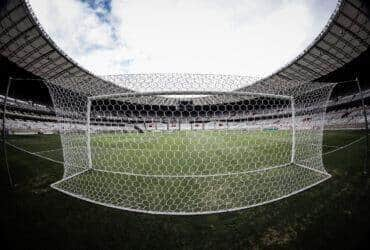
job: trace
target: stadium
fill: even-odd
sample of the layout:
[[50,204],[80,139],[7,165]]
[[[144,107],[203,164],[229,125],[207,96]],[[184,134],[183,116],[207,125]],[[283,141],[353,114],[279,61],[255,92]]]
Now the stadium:
[[0,96],[2,143],[1,193],[5,199],[1,206],[4,243],[9,249],[90,248],[142,248],[271,249],[283,248],[294,249],[367,249],[369,244],[370,203],[368,170],[370,166],[368,119],[370,108],[370,38],[369,3],[365,0],[340,0],[324,28],[311,44],[294,59],[269,76],[260,78],[232,75],[178,73],[157,73],[98,76],[78,64],[57,45],[42,27],[28,0],[2,0],[0,4]]

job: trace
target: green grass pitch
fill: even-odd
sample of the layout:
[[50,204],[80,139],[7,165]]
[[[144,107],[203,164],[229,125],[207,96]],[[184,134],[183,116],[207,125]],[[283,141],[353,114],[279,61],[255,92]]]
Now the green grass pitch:
[[[368,179],[363,178],[362,173],[365,144],[363,140],[349,147],[324,156],[325,166],[333,177],[326,182],[304,192],[270,204],[235,212],[209,215],[179,217],[151,215],[131,212],[104,207],[67,196],[50,188],[50,184],[62,178],[63,166],[8,147],[7,155],[16,187],[12,191],[8,189],[5,167],[1,167],[1,194],[4,200],[1,204],[1,222],[6,231],[3,235],[4,245],[10,245],[14,249],[28,248],[49,249],[59,245],[69,248],[105,248],[116,249],[129,248],[172,249],[176,248],[189,249],[199,248],[238,249],[243,248],[266,249],[297,248],[304,246],[309,249],[334,248],[358,249],[362,245],[368,243],[370,202]],[[59,137],[52,135],[30,135],[9,137],[9,142],[31,151],[58,161],[63,159]],[[329,151],[349,143],[363,136],[362,131],[326,131],[324,142],[324,150]],[[159,170],[150,168],[150,174]],[[172,173],[173,169],[169,169],[167,173]],[[142,166],[136,166],[137,171]]]
[[[292,144],[292,132],[288,130],[243,131],[237,130],[223,130],[205,131],[192,131],[153,132],[139,133],[91,133],[91,142],[92,168],[77,175],[55,183],[53,187],[70,195],[96,203],[122,209],[154,213],[175,214],[182,213],[193,214],[235,210],[258,205],[285,197],[327,179],[329,175],[319,173],[291,164]],[[79,161],[70,162],[72,169],[77,167]],[[87,157],[84,153],[81,157],[86,161]],[[66,157],[75,157],[74,154]]]
[[292,131],[229,131],[199,131],[152,132],[140,133],[111,133],[91,134],[91,140],[92,162],[93,168],[106,171],[150,175],[171,175],[176,176],[195,175],[209,175],[244,172],[282,165],[290,162],[292,146]]

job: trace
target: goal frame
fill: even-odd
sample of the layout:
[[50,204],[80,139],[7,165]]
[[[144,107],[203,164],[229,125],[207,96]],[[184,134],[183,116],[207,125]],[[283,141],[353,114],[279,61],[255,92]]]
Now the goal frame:
[[110,98],[119,97],[137,97],[150,96],[173,95],[230,95],[243,96],[248,95],[252,96],[267,97],[289,100],[290,101],[292,122],[292,140],[291,157],[290,164],[294,164],[295,158],[295,132],[296,128],[295,121],[295,111],[294,98],[293,96],[283,95],[265,93],[242,91],[154,91],[150,92],[130,92],[118,93],[102,95],[91,96],[87,97],[86,118],[86,136],[88,165],[88,169],[93,169],[92,161],[91,142],[91,111],[92,101],[97,100],[102,100]]
[[[45,81],[54,105],[60,128],[60,136],[63,149],[64,171],[62,179],[52,184],[53,188],[70,196],[93,203],[122,210],[153,214],[180,215],[212,214],[249,208],[258,206],[286,198],[315,186],[331,177],[325,168],[322,156],[322,143],[326,109],[332,90],[336,83],[311,82],[276,79],[272,82],[258,82],[248,86],[249,78],[241,76],[207,75],[190,74],[182,75],[141,74],[116,76],[117,85],[109,85],[102,80],[96,81],[88,77],[61,78]],[[253,160],[249,160],[248,155],[241,154],[247,165],[245,169],[241,164],[235,172],[233,168],[224,170],[216,163],[211,172],[175,169],[168,171],[154,170],[150,166],[155,165],[156,161],[149,162],[149,168],[137,169],[136,163],[141,163],[134,159],[127,162],[127,166],[114,172],[120,161],[108,162],[115,157],[113,150],[101,151],[103,145],[99,140],[99,134],[110,133],[142,133],[132,126],[136,124],[139,128],[149,120],[158,124],[154,131],[162,132],[178,130],[166,127],[166,123],[175,120],[180,122],[185,138],[195,120],[204,125],[203,130],[213,130],[222,132],[237,129],[241,132],[266,131],[266,135],[273,139],[280,139],[272,130],[282,130],[286,136],[284,138],[285,148],[277,147],[271,153],[284,154],[284,159],[280,163],[273,160],[265,163],[265,159],[270,157],[270,151],[261,151],[262,157],[256,156]],[[158,111],[158,104],[170,112],[145,115],[148,110]],[[233,90],[231,83],[245,83],[245,88]],[[250,105],[252,106],[235,108],[236,113],[225,107],[230,105]],[[120,150],[121,144],[112,145],[125,159],[126,152]],[[246,169],[250,162],[259,164],[260,169]],[[195,111],[195,115],[177,114],[189,110]],[[219,127],[218,123],[230,122],[231,126]],[[188,108],[176,108],[180,105],[203,106]],[[157,136],[151,127],[148,131],[149,136]],[[218,161],[218,157],[211,156],[207,161]],[[226,146],[220,144],[221,149],[227,153],[224,149],[229,150]],[[156,192],[156,188],[164,188],[164,192]],[[130,199],[138,195],[143,195],[140,199]],[[264,144],[276,143],[267,139]],[[243,145],[242,150],[248,150],[248,145]],[[172,161],[161,164],[172,166]],[[182,100],[187,101],[192,100],[187,104],[182,104]],[[239,127],[235,123],[246,123]],[[204,160],[204,155],[197,159]],[[235,142],[240,137],[234,137]],[[148,128],[144,125],[144,132]]]

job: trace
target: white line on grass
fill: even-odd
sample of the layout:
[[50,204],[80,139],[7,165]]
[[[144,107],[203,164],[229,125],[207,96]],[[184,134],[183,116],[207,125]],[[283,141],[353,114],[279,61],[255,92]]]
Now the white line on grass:
[[58,161],[42,155],[40,155],[37,153],[31,152],[29,151],[12,144],[8,142],[6,142],[6,144],[20,151],[27,153],[31,155],[45,159],[55,163],[62,164],[64,163],[62,161]]
[[364,136],[356,140],[352,141],[352,142],[345,145],[337,148],[333,150],[323,153],[323,155],[327,155],[335,152],[346,148],[366,138],[366,136]]
[[56,149],[48,150],[41,151],[33,152],[35,154],[41,154],[49,152],[60,151],[64,150],[61,148],[60,149]]

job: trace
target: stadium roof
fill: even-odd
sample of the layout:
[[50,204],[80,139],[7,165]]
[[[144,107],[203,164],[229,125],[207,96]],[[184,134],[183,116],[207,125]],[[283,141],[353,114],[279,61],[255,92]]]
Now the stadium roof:
[[[41,27],[27,0],[2,0],[0,4],[0,54],[20,67],[33,74],[44,79],[50,79],[72,77],[81,81],[76,80],[70,87],[91,95],[98,94],[103,85],[105,93],[130,91],[97,76],[83,68],[61,50]],[[313,81],[334,71],[352,61],[369,48],[370,38],[369,3],[365,0],[341,0],[338,4],[325,28],[309,47],[290,63],[283,67],[275,73],[255,83],[252,88],[263,89],[266,85],[270,91],[274,85],[277,91],[281,88],[281,82],[286,81],[295,84],[301,81]],[[86,78],[92,79],[86,84]],[[165,100],[161,99],[160,104]]]

